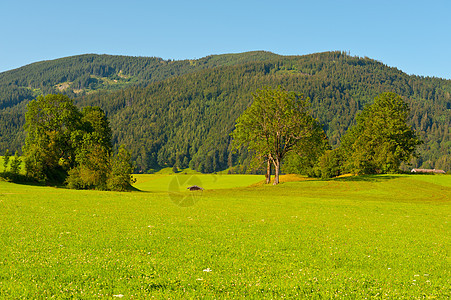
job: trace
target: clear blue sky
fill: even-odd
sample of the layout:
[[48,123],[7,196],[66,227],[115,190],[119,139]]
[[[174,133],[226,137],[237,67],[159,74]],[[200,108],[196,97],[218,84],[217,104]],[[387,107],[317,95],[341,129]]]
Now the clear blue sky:
[[300,55],[333,50],[350,51],[351,55],[366,56],[380,61],[410,74],[439,77],[451,79],[451,0],[405,1],[390,0],[368,1],[329,1],[313,0],[286,1],[282,0],[238,1],[180,1],[168,0],[154,1],[126,0],[122,1],[88,0],[72,1],[2,0],[0,4],[0,72],[16,68],[34,62],[87,53],[114,54],[137,56],[153,56],[176,60],[199,58],[212,54],[234,53],[256,50],[264,50],[284,55]]

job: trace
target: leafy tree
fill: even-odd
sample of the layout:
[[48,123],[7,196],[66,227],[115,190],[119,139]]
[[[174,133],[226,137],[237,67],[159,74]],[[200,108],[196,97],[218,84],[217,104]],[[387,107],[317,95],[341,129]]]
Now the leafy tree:
[[10,172],[14,175],[18,175],[20,173],[21,165],[22,161],[17,151],[16,151],[14,156],[11,162],[10,168]]
[[6,174],[8,166],[10,158],[10,154],[9,149],[7,149],[4,154],[3,157],[3,172],[5,172]]
[[325,179],[341,175],[341,169],[343,158],[341,153],[341,149],[337,149],[325,151],[319,159],[318,163],[321,176],[321,178]]
[[27,133],[24,149],[25,163],[27,174],[36,179],[41,180],[63,182],[69,169],[75,165],[75,148],[71,140],[71,136],[74,131],[81,129],[80,117],[80,113],[69,97],[62,95],[53,95],[51,94],[44,97],[40,96],[35,100],[31,101],[27,106],[25,129]]
[[102,190],[107,189],[107,181],[111,168],[110,162],[111,150],[111,130],[107,119],[104,112],[98,107],[85,107],[82,111],[82,130],[75,131],[70,138],[76,146],[75,154],[76,166],[69,171],[69,175],[66,181],[70,188],[85,189],[90,189],[94,188]]
[[237,147],[245,146],[254,153],[254,158],[258,161],[264,161],[267,165],[266,179],[269,183],[271,162],[274,167],[275,171],[274,184],[278,184],[280,171],[281,162],[287,153],[294,151],[301,153],[305,151],[308,147],[306,141],[316,137],[319,132],[317,129],[319,126],[317,122],[308,112],[308,100],[303,95],[292,92],[285,91],[280,86],[276,89],[266,88],[259,90],[254,94],[254,100],[252,104],[236,121],[236,127],[232,134]]
[[318,160],[325,151],[330,149],[329,142],[320,124],[317,123],[312,129],[312,134],[308,137],[302,139],[296,148],[286,156],[283,166],[283,172],[307,175],[311,177],[320,177],[320,171],[318,165]]
[[54,181],[61,183],[66,182],[69,188],[86,189],[102,189],[125,190],[131,183],[131,173],[133,169],[130,160],[130,155],[122,146],[116,156],[112,157],[111,130],[104,111],[98,107],[86,107],[80,112],[69,97],[62,95],[47,95],[30,102],[26,116],[26,125],[27,137],[24,152],[27,174],[37,180]]
[[105,113],[100,107],[95,107],[88,106],[83,108],[82,113],[82,117],[83,131],[91,135],[91,138],[96,141],[97,144],[105,149],[106,151],[111,152],[112,148],[112,134],[110,125]]
[[357,123],[346,134],[343,138],[342,145],[346,161],[345,165],[345,169],[354,173],[361,174],[386,173],[398,172],[401,162],[407,162],[412,156],[417,145],[422,144],[415,132],[407,123],[407,119],[409,115],[409,110],[408,106],[399,95],[391,92],[386,92],[376,97],[373,104],[366,108],[357,118]]
[[126,191],[130,189],[132,184],[136,181],[134,179],[131,175],[134,169],[131,159],[130,153],[129,153],[122,144],[119,149],[117,154],[112,158],[111,165],[111,172],[107,182],[108,189],[112,190],[121,191]]
[[94,189],[107,190],[107,180],[111,171],[110,158],[110,152],[107,148],[102,146],[96,138],[96,135],[91,133],[84,133],[82,141],[77,148],[76,153],[76,161],[77,165],[69,171],[69,175],[67,179],[68,186],[71,188],[82,189]]

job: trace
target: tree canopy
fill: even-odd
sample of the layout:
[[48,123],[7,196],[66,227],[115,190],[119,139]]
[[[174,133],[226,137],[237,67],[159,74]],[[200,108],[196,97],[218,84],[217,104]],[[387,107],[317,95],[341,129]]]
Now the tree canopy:
[[267,164],[267,182],[268,184],[271,172],[271,163],[273,164],[275,172],[274,185],[279,183],[280,166],[283,159],[289,152],[295,152],[300,155],[310,152],[310,149],[324,145],[325,135],[318,123],[310,114],[308,110],[309,105],[308,100],[301,94],[285,91],[280,87],[273,89],[268,87],[260,90],[253,94],[254,100],[252,104],[236,121],[236,125],[235,130],[231,134],[237,147],[246,146],[258,161],[265,161]]
[[351,128],[342,139],[342,147],[345,158],[345,169],[354,173],[363,174],[386,173],[398,172],[401,163],[409,161],[414,153],[415,149],[421,142],[414,130],[408,124],[407,119],[409,115],[409,108],[406,102],[397,94],[390,92],[385,92],[376,97],[373,104],[369,106],[358,116],[356,125]]
[[28,175],[39,180],[52,181],[61,181],[66,177],[68,170],[75,166],[75,146],[71,137],[74,132],[81,129],[81,115],[78,109],[69,97],[62,95],[47,95],[46,97],[40,96],[35,100],[31,101],[27,106],[25,129],[27,135],[23,149],[25,157],[25,164]]
[[[25,145],[23,149],[26,171],[28,176],[40,181],[51,182],[59,184],[66,182],[69,188],[85,188],[125,190],[125,186],[130,185],[131,181],[132,164],[126,150],[122,148],[115,157],[112,152],[111,130],[104,112],[98,107],[86,107],[80,112],[69,97],[61,94],[57,95],[50,94],[44,97],[40,96],[28,104],[25,127],[27,135]],[[116,182],[110,185],[109,182]]]

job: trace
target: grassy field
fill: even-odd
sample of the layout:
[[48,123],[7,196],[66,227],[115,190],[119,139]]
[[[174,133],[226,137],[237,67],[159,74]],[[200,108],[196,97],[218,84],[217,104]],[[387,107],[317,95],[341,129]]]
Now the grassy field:
[[133,176],[138,180],[134,186],[140,190],[145,191],[169,191],[188,192],[186,188],[193,185],[197,185],[207,190],[216,189],[226,189],[249,186],[257,183],[262,182],[262,176],[248,175],[240,175],[200,174],[152,175],[142,175],[138,174]]
[[[239,175],[138,175],[135,187],[141,191],[124,193],[68,190],[0,182],[0,298],[121,298],[127,299],[158,298],[336,298],[444,299],[450,297],[451,275],[450,262],[450,224],[451,176],[432,176],[428,175],[347,177],[328,181],[310,180],[294,176],[284,176],[279,186],[266,186],[261,183],[263,176]],[[195,183],[205,188],[203,192],[189,192],[186,187]]]

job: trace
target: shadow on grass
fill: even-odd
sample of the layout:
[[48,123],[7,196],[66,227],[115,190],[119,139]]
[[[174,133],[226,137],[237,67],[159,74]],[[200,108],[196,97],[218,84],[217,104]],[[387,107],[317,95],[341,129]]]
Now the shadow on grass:
[[17,184],[26,185],[41,186],[45,186],[46,184],[42,182],[39,182],[33,179],[22,174],[16,174],[8,172],[3,172],[1,173],[0,174],[0,180],[3,181]]
[[[398,178],[400,174],[382,174],[380,175],[353,175],[336,177],[330,178],[308,177],[301,178],[300,180],[294,180],[284,181],[282,178],[279,184],[280,185],[291,182],[349,182],[382,182]],[[257,183],[251,186],[266,186],[263,180],[262,182]],[[268,185],[272,185],[272,183]]]
[[129,192],[135,192],[146,193],[150,193],[150,191],[146,191],[142,190],[139,189],[134,186],[130,186],[127,190]]
[[399,178],[399,176],[393,175],[361,175],[357,176],[353,176],[334,178],[328,180],[332,180],[335,181],[354,182],[363,182],[361,181],[368,182],[381,182]]
[[[58,182],[52,181],[45,182],[36,180],[31,178],[24,175],[19,175],[15,174],[14,173],[12,177],[10,173],[0,173],[0,181],[2,181],[16,184],[25,186],[48,187],[52,187],[60,189],[64,189],[71,190],[66,185]],[[144,191],[137,188],[133,186],[129,186],[125,192],[134,192],[149,193],[149,191]],[[81,190],[97,190],[95,189],[78,189]]]

